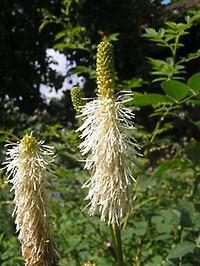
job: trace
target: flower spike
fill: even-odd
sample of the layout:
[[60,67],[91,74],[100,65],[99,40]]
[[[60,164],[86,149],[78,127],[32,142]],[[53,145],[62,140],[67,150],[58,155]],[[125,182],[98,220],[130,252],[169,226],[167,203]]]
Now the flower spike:
[[131,174],[133,165],[132,160],[137,154],[138,145],[132,136],[131,131],[134,127],[133,121],[134,115],[131,110],[125,107],[114,95],[115,83],[113,56],[113,46],[108,42],[103,42],[98,45],[97,62],[97,76],[98,98],[86,104],[81,111],[81,115],[83,123],[78,129],[81,133],[82,142],[80,148],[82,154],[87,156],[85,167],[91,173],[91,177],[84,186],[90,189],[86,198],[89,202],[89,214],[93,216],[96,212],[100,212],[101,220],[111,224],[119,224],[122,217],[130,206],[131,194],[131,179],[134,179]]
[[13,184],[12,189],[15,193],[14,201],[15,205],[14,213],[16,216],[15,222],[17,231],[19,231],[19,238],[22,244],[22,254],[24,258],[26,266],[53,266],[58,265],[58,256],[54,247],[50,234],[49,216],[48,209],[49,195],[47,191],[48,183],[46,179],[49,173],[47,169],[48,165],[52,162],[54,153],[52,147],[45,145],[43,141],[38,141],[31,135],[25,135],[21,141],[17,143],[11,143],[6,145],[8,149],[6,153],[7,157],[5,163],[5,167],[8,177],[13,179],[8,180]]

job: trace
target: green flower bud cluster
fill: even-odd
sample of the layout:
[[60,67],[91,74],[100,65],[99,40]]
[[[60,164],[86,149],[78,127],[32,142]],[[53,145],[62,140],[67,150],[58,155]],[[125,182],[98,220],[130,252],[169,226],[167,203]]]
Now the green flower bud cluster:
[[102,41],[98,46],[97,53],[97,64],[96,68],[97,74],[97,80],[98,94],[100,98],[111,98],[114,96],[115,76],[114,70],[113,51],[113,47],[111,43]]
[[22,156],[24,156],[26,154],[31,156],[31,154],[34,154],[37,150],[37,142],[36,138],[32,136],[32,134],[30,135],[26,134],[21,141],[21,144],[20,144],[23,148],[23,152]]
[[73,87],[71,90],[71,97],[74,109],[78,112],[80,112],[81,108],[81,107],[85,105],[85,101],[83,100],[84,96],[84,94],[83,90],[78,87]]

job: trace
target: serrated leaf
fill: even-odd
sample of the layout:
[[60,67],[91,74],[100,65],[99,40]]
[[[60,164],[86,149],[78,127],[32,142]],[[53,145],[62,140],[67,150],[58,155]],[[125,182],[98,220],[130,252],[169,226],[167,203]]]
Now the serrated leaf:
[[188,84],[192,90],[196,91],[200,91],[200,73],[196,73],[191,77],[190,78],[188,81]]
[[179,81],[171,80],[167,81],[164,81],[161,85],[162,88],[167,95],[172,98],[178,101],[179,101],[187,96],[188,91],[189,87],[185,84]]
[[196,246],[194,243],[188,241],[184,241],[176,245],[176,247],[172,249],[168,255],[169,260],[170,259],[174,259],[185,256],[187,254],[190,252],[194,252],[193,251]]

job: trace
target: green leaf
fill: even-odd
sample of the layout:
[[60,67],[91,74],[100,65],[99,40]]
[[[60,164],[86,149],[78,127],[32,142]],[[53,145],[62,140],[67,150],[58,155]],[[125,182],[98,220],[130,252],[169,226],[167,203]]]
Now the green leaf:
[[186,148],[186,154],[187,156],[195,166],[199,164],[200,164],[200,142],[194,141],[193,142],[187,145]]
[[156,229],[158,233],[163,234],[170,234],[173,229],[173,225],[168,223],[160,223],[156,225]]
[[66,31],[62,31],[56,34],[54,39],[57,40],[58,40],[66,36],[67,32],[66,34]]
[[190,213],[188,212],[183,211],[182,213],[181,211],[180,224],[182,227],[191,227],[192,225],[192,221]]
[[104,42],[105,41],[114,42],[114,41],[118,41],[120,33],[113,33],[111,34],[103,37]]
[[160,177],[164,176],[166,172],[170,169],[172,169],[176,168],[176,169],[181,166],[181,160],[179,159],[175,159],[171,160],[168,160],[159,165],[155,170],[153,174],[153,177]]
[[169,21],[166,21],[165,24],[166,25],[170,28],[175,29],[176,31],[177,27],[177,23]]
[[192,90],[196,91],[200,91],[200,73],[196,73],[191,77],[190,78],[188,81],[188,84]]
[[148,225],[147,221],[143,221],[139,222],[138,221],[134,221],[133,224],[134,227],[133,232],[136,236],[142,236],[146,233]]
[[200,201],[196,201],[194,204],[195,210],[199,212],[200,212]]
[[157,241],[163,241],[168,240],[172,237],[171,236],[170,234],[164,234],[166,233],[162,234],[161,234],[157,237],[156,238]]
[[155,224],[157,224],[162,223],[163,219],[162,217],[157,215],[158,216],[154,216],[151,218],[151,222]]
[[62,42],[56,44],[52,47],[59,50],[64,50],[66,48],[66,44]]
[[119,86],[118,84],[119,90],[132,90],[134,88],[138,88],[142,86],[143,83],[144,85],[144,83],[143,79],[139,78],[132,78],[134,79],[124,80]]
[[193,251],[196,246],[194,243],[188,241],[184,241],[180,243],[176,246],[176,247],[172,249],[168,255],[169,260],[170,259],[174,259],[185,256],[187,254],[190,252],[194,252]]
[[195,59],[200,57],[200,50],[199,48],[196,52],[188,54],[187,57],[183,57],[179,62],[179,63],[188,62]]
[[77,66],[72,69],[72,71],[73,73],[79,75],[88,74],[91,79],[95,79],[96,77],[96,71],[93,69],[92,68],[80,65]]
[[153,93],[151,94],[136,94],[132,102],[133,104],[138,106],[157,105],[165,103],[169,103],[172,101],[169,98],[163,95],[157,94],[153,94]]
[[146,177],[147,176],[141,176],[141,178],[139,180],[139,188],[141,191],[145,191],[146,189],[152,185],[152,180],[151,179]]
[[185,98],[188,92],[189,87],[185,84],[179,81],[171,80],[167,81],[164,81],[161,85],[162,88],[167,95],[178,101],[179,101],[184,98]]
[[155,256],[152,258],[151,258],[150,262],[151,260],[152,266],[162,265],[163,260],[161,256],[157,255]]

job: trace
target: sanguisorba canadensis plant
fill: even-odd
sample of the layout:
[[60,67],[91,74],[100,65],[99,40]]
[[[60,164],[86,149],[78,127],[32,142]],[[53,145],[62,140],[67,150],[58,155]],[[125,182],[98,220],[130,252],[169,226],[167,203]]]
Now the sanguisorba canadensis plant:
[[15,209],[13,213],[16,217],[15,222],[17,231],[19,231],[19,239],[22,245],[22,254],[24,258],[26,266],[53,266],[58,265],[58,256],[53,243],[50,233],[49,213],[48,212],[49,194],[47,190],[48,186],[47,178],[50,172],[49,164],[53,162],[54,153],[52,147],[45,145],[43,141],[38,141],[32,135],[25,135],[20,142],[6,144],[7,148],[5,166],[6,172],[10,181],[13,185],[12,190],[14,190],[15,195],[14,197]]
[[[80,149],[83,156],[86,156],[86,161],[85,168],[89,170],[91,177],[84,185],[89,191],[86,199],[89,200],[89,214],[94,215],[99,212],[101,220],[106,222],[115,228],[113,235],[117,237],[116,232],[119,232],[120,221],[126,212],[130,205],[131,199],[131,180],[135,180],[132,176],[132,160],[137,154],[138,146],[132,135],[134,115],[131,110],[124,106],[122,96],[116,98],[115,93],[115,76],[113,58],[113,47],[111,43],[107,42],[102,42],[98,45],[97,58],[97,81],[98,97],[81,107],[80,113],[83,123],[78,129],[81,134],[82,141],[80,145]],[[72,89],[72,99],[74,102],[76,91]],[[122,259],[119,265],[123,265]]]

